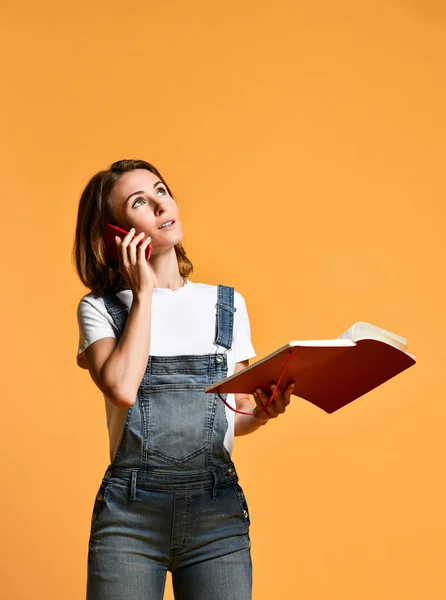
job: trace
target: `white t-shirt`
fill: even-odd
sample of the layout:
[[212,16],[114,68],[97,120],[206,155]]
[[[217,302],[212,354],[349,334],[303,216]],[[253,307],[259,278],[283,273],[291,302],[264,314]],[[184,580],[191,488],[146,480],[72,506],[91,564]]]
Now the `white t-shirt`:
[[[185,285],[174,291],[167,288],[154,288],[152,298],[150,354],[162,356],[187,355],[200,355],[218,352],[227,352],[228,376],[234,373],[236,363],[256,356],[251,340],[250,323],[244,297],[234,289],[234,303],[235,309],[232,348],[227,351],[224,347],[214,345],[217,292],[217,286],[194,282],[187,280]],[[80,367],[87,368],[83,352],[92,343],[102,338],[109,337],[120,338],[114,323],[105,306],[103,298],[89,293],[81,298],[77,311],[79,330],[79,339],[77,363]],[[114,459],[121,440],[128,408],[118,407],[104,395],[110,446],[110,463]],[[231,455],[234,441],[234,412],[225,407],[228,424],[224,444]],[[130,309],[132,302],[132,290],[124,290],[116,293],[120,300]],[[227,402],[235,408],[234,394],[227,394]]]

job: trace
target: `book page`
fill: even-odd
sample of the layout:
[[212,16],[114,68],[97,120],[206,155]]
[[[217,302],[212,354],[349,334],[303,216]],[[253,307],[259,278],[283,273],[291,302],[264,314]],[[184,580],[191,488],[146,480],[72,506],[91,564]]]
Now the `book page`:
[[364,339],[373,339],[387,343],[403,351],[407,351],[407,340],[404,338],[381,328],[366,322],[357,322],[337,338],[339,339],[350,339],[357,341]]

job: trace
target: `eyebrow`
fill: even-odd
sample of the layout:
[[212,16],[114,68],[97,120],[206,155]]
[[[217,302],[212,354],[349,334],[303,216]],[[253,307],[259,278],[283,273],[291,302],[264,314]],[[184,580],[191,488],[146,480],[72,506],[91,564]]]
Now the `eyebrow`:
[[[134,192],[131,194],[129,196],[126,201],[126,203],[129,201],[132,196],[137,194],[141,194],[145,193],[144,190],[141,190]],[[160,183],[164,185],[162,181],[160,179],[153,184],[154,189]]]

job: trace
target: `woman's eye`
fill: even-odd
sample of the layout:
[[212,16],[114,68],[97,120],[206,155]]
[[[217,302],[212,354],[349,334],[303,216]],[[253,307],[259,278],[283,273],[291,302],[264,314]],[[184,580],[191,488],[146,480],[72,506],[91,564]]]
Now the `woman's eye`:
[[[141,201],[144,203],[145,202],[144,198],[140,197],[138,197],[132,206],[132,208],[136,207],[138,202]],[[163,195],[167,194],[167,192],[165,188],[159,187],[161,188],[157,188],[156,193],[157,195],[158,193],[159,192],[163,192]]]

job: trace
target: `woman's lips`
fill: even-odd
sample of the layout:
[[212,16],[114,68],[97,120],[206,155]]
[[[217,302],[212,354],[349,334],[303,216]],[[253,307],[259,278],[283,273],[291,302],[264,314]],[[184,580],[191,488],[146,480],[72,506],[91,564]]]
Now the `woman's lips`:
[[174,228],[176,224],[175,220],[170,226],[164,227],[159,230],[159,231],[163,232],[161,231],[166,231],[170,230]]

